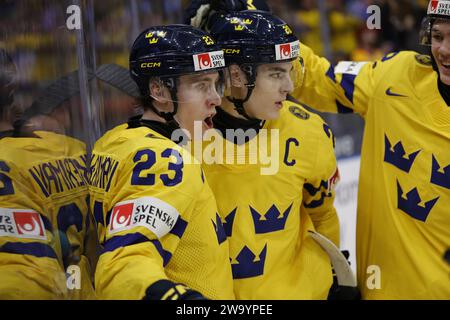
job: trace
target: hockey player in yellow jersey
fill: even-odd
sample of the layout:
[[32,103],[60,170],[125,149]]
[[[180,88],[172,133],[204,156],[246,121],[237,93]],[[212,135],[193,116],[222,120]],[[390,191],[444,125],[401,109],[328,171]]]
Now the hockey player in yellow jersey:
[[[332,284],[332,273],[331,264],[327,254],[309,235],[308,231],[317,231],[339,245],[339,223],[333,203],[334,197],[333,187],[339,177],[333,150],[334,138],[330,129],[320,117],[307,111],[298,103],[286,100],[287,94],[294,89],[294,84],[302,75],[293,71],[292,61],[298,58],[299,42],[286,23],[268,13],[244,11],[219,17],[211,24],[211,35],[224,50],[232,86],[214,119],[214,126],[222,133],[220,140],[224,150],[236,149],[244,152],[243,156],[232,157],[230,163],[226,158],[230,155],[224,153],[222,158],[210,164],[205,160],[204,168],[207,179],[216,197],[222,222],[230,243],[230,258],[234,281],[234,291],[237,299],[326,299]],[[265,150],[270,153],[270,165],[259,156]],[[211,145],[206,144],[205,153]],[[246,135],[240,137],[239,130]]]
[[[90,175],[91,189],[91,204],[95,217],[102,250],[95,274],[96,294],[103,299],[161,299],[165,300],[182,299],[233,299],[232,278],[228,257],[228,243],[217,210],[215,200],[198,163],[190,162],[182,146],[171,140],[174,137],[192,136],[195,121],[201,123],[203,129],[211,128],[216,106],[220,104],[223,81],[222,70],[225,65],[223,53],[206,33],[189,26],[171,25],[150,28],[141,33],[134,42],[130,56],[130,71],[140,90],[144,114],[110,130],[95,143]],[[180,128],[184,129],[185,135],[178,135]]]
[[[0,140],[2,155],[0,165],[3,187],[0,203],[2,220],[1,227],[1,265],[0,269],[1,285],[1,296],[5,299],[61,299],[94,298],[92,285],[90,283],[90,265],[83,254],[89,221],[86,199],[88,192],[85,170],[86,155],[84,145],[79,141],[66,136],[44,131],[35,131],[33,136],[5,137]],[[66,272],[79,278],[66,279]]]
[[[0,298],[5,299],[53,299],[94,298],[88,261],[84,254],[88,222],[86,198],[88,193],[86,174],[86,153],[84,144],[72,138],[46,131],[27,131],[26,135],[21,129],[29,123],[21,122],[23,126],[18,126],[8,134],[0,135],[0,285]],[[1,101],[8,100],[8,104],[13,103],[12,92],[5,92],[3,84],[4,72],[0,76],[2,84],[0,89]],[[2,62],[2,71],[6,70]],[[66,280],[66,272],[70,275]]]
[[450,1],[429,1],[428,17],[424,21],[421,36],[422,44],[431,46],[431,56],[406,51],[390,53],[380,60],[366,63],[344,62],[331,66],[327,60],[317,57],[306,45],[300,48],[306,71],[305,82],[292,94],[298,99],[314,108],[323,111],[345,113],[358,113],[365,119],[365,129],[362,149],[358,198],[357,237],[356,242],[358,284],[364,299],[450,299],[450,286],[449,269],[443,258],[445,252],[450,246],[450,125]]

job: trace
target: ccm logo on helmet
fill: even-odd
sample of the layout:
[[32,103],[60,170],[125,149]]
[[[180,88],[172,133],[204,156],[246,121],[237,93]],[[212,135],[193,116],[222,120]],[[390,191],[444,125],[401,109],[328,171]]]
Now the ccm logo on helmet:
[[239,49],[233,49],[227,48],[229,49],[225,49],[223,50],[225,54],[239,54],[241,50]]
[[218,51],[216,51],[207,53],[199,54],[193,56],[195,71],[206,70],[214,68],[224,67],[225,65],[224,54],[222,50]]
[[141,63],[140,67],[144,69],[145,68],[154,68],[161,67],[161,62],[149,62],[145,63]]
[[275,45],[276,59],[277,61],[282,60],[292,59],[298,57],[299,55],[300,49],[300,45],[298,40],[290,43]]

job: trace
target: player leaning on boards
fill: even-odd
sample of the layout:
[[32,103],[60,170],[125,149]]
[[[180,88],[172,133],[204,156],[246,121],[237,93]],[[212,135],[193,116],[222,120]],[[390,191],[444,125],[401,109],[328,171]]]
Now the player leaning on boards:
[[[261,175],[262,163],[250,164],[247,158],[246,164],[222,164],[204,165],[206,176],[216,197],[220,213],[230,244],[230,256],[234,282],[234,291],[238,299],[326,299],[332,284],[332,273],[330,261],[325,251],[309,236],[308,231],[318,231],[339,245],[339,223],[333,203],[334,197],[333,186],[338,176],[333,148],[334,138],[329,128],[319,116],[307,112],[301,105],[285,100],[302,74],[293,72],[292,61],[298,58],[299,42],[285,22],[265,12],[254,13],[246,11],[217,17],[211,25],[211,35],[224,51],[231,79],[231,91],[220,107],[214,119],[214,126],[225,134],[227,129],[253,130],[256,134],[241,142],[224,140],[224,144],[242,144],[245,148],[247,157],[252,157],[250,145],[253,140],[261,138],[263,131],[267,133],[268,141],[276,139],[275,147],[279,148],[279,171],[270,175]],[[272,134],[274,129],[278,135]]]
[[[221,224],[217,222],[217,209],[214,197],[203,175],[199,164],[186,164],[182,147],[171,140],[172,133],[180,127],[188,130],[193,138],[194,121],[202,121],[204,129],[210,127],[210,119],[215,113],[215,106],[220,105],[223,86],[221,72],[224,66],[223,53],[206,33],[189,26],[171,25],[150,28],[141,33],[134,42],[130,56],[130,71],[140,90],[145,114],[109,131],[96,142],[93,153],[91,180],[91,204],[97,224],[99,237],[103,250],[98,262],[95,281],[98,298],[118,299],[233,299],[232,278],[228,257],[228,244]],[[216,66],[197,63],[206,55],[215,62]]]

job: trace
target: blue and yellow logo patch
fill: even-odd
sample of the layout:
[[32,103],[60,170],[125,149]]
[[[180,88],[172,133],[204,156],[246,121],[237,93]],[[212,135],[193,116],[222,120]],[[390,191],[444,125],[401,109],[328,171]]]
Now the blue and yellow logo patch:
[[296,106],[291,106],[290,105],[289,110],[292,114],[298,118],[305,120],[309,119],[310,118],[310,114]]
[[432,65],[432,61],[430,56],[428,55],[418,54],[414,56],[416,60],[419,64],[427,66],[431,66]]

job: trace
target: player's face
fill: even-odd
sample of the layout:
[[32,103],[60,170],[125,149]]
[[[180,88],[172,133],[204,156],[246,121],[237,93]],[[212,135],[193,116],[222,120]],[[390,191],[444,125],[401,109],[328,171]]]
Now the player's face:
[[178,96],[179,104],[177,113],[175,117],[181,128],[188,130],[192,138],[194,138],[194,124],[197,120],[201,124],[202,132],[213,127],[212,117],[216,114],[216,107],[221,104],[221,97],[215,88],[220,80],[218,72],[209,73],[196,75],[194,74],[181,76],[179,80],[178,91]]
[[278,118],[282,106],[282,102],[286,99],[289,92],[293,91],[294,85],[291,74],[293,67],[291,62],[267,64],[258,66],[256,82],[255,88],[249,100],[246,104],[246,111],[250,117],[251,117],[263,120],[269,120]]
[[431,49],[439,71],[441,80],[445,85],[450,85],[450,20],[437,20],[433,25],[431,32],[431,38],[432,44]]

